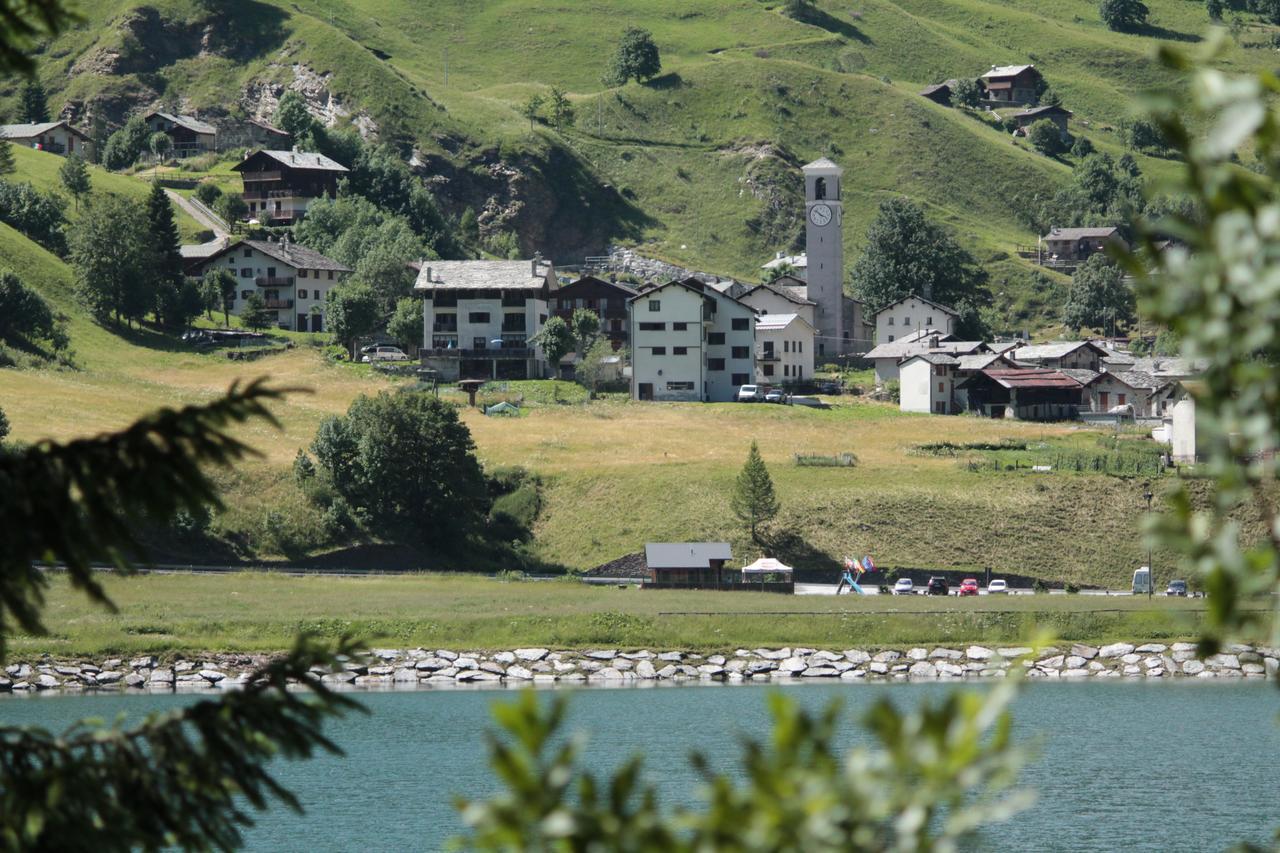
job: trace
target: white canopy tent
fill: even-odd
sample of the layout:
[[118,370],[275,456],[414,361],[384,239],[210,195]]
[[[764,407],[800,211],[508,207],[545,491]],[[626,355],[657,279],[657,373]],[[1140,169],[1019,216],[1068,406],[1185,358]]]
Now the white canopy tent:
[[742,568],[741,571],[744,576],[748,575],[773,574],[791,574],[793,571],[792,567],[788,566],[773,558],[761,557],[754,562]]

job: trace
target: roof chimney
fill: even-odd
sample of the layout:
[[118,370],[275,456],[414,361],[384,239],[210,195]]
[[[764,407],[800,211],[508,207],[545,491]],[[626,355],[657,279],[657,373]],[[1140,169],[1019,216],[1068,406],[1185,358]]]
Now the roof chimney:
[[538,268],[542,260],[541,252],[535,252],[531,264],[531,275],[534,277],[538,277],[539,272]]
[[432,270],[429,265],[424,267],[425,279],[429,284],[432,280]]

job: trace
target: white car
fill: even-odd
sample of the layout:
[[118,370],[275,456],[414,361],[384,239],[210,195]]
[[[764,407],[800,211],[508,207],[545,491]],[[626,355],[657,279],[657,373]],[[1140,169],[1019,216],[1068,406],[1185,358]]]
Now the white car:
[[377,346],[371,351],[365,354],[362,358],[362,362],[368,363],[378,361],[389,361],[393,362],[410,361],[409,356],[397,347],[389,346]]
[[764,399],[764,395],[758,385],[742,385],[739,389],[736,398],[738,402],[757,402]]
[[777,389],[769,391],[765,396],[765,401],[772,403],[783,403],[785,400],[785,393]]
[[992,595],[1004,595],[1009,593],[1007,582],[1002,579],[993,579],[989,584],[987,590],[987,594]]
[[896,581],[892,590],[892,595],[904,595],[915,594],[913,581],[909,578],[901,578]]

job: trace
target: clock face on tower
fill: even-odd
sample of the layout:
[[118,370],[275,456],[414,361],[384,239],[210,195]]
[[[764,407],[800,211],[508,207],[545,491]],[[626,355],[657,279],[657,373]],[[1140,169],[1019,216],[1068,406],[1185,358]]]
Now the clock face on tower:
[[810,220],[816,225],[821,227],[827,225],[832,219],[832,210],[828,205],[822,204],[817,204],[812,207],[809,214]]

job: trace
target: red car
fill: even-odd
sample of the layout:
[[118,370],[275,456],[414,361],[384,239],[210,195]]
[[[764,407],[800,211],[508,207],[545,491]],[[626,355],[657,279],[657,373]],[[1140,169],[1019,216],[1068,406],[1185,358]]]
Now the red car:
[[972,578],[967,578],[962,580],[958,594],[961,596],[973,595],[975,596],[979,594],[979,588],[976,579]]

